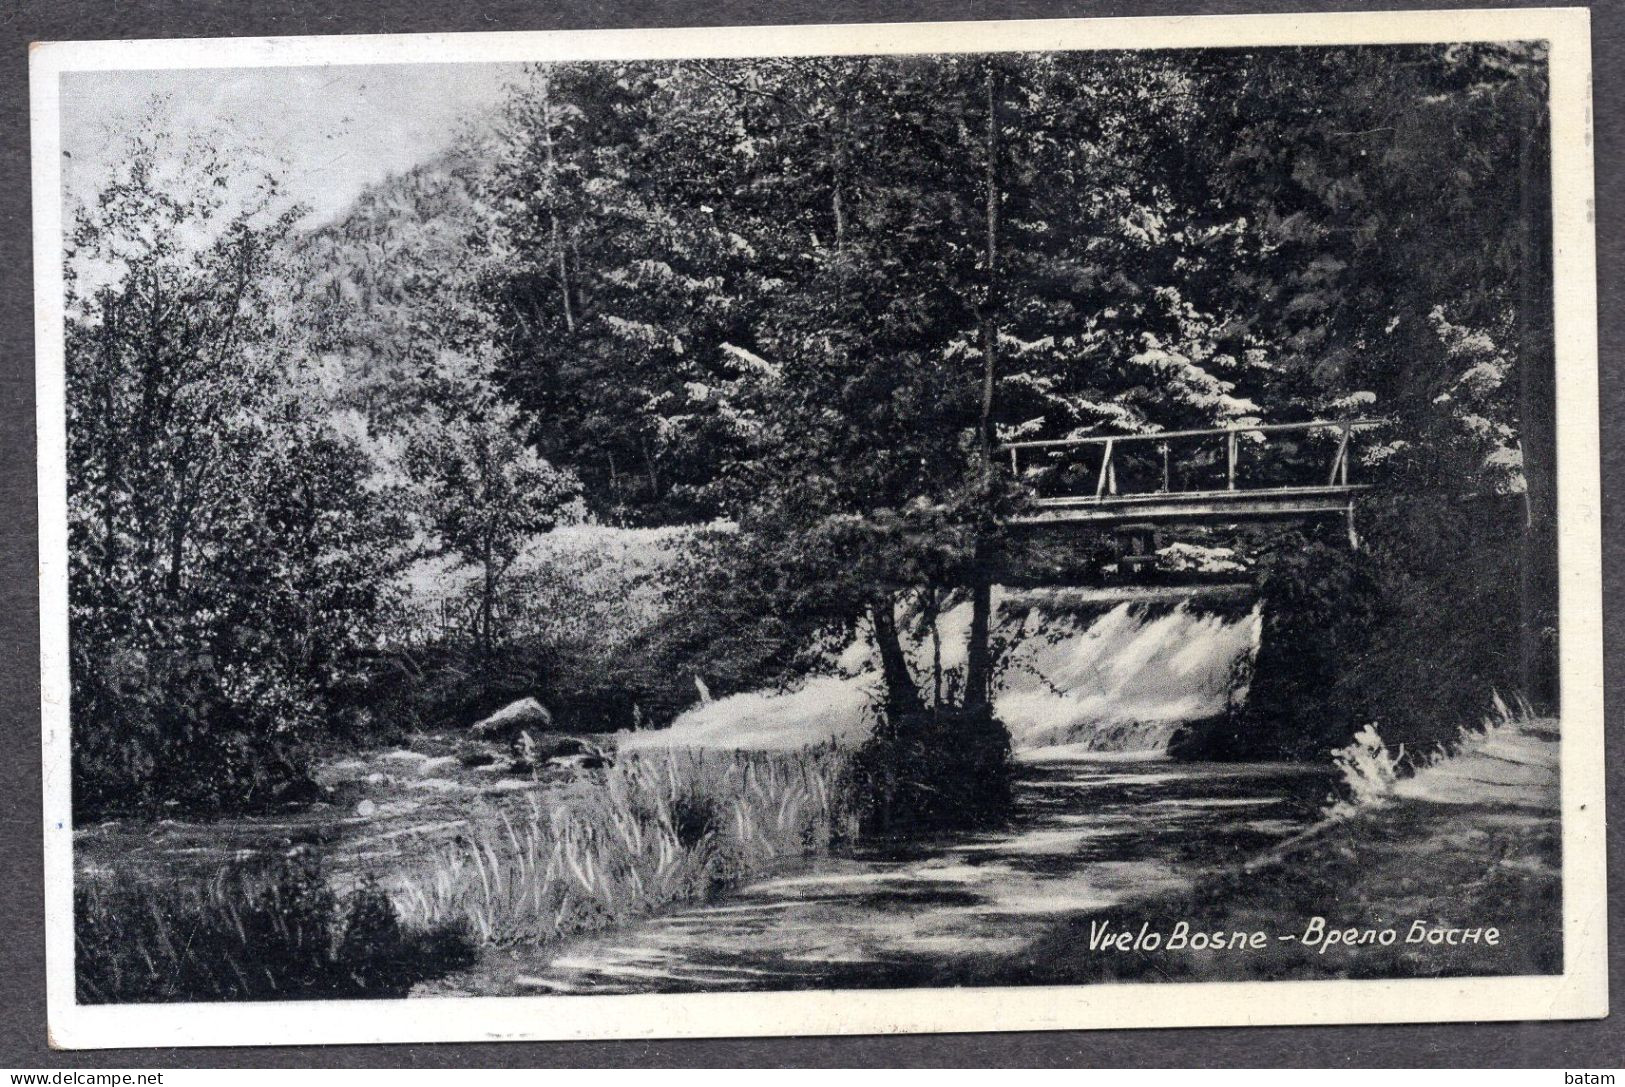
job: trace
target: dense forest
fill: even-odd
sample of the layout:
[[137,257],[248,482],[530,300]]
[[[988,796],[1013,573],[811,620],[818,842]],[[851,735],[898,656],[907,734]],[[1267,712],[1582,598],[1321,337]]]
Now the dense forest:
[[[299,799],[314,752],[424,724],[463,723],[521,693],[540,691],[568,727],[603,730],[669,721],[702,671],[721,694],[803,675],[861,628],[874,639],[885,685],[868,773],[890,782],[900,765],[946,781],[1003,757],[990,707],[1001,651],[989,593],[1020,555],[1003,524],[1028,491],[998,467],[1001,442],[1364,415],[1386,421],[1359,468],[1378,488],[1358,548],[1311,528],[1230,541],[1256,561],[1266,624],[1247,706],[1184,741],[1198,755],[1319,757],[1374,719],[1391,740],[1421,746],[1452,738],[1498,691],[1550,705],[1555,654],[1553,369],[1546,65],[1539,44],[590,63],[536,66],[510,87],[500,115],[434,160],[370,189],[337,221],[314,225],[230,145],[139,130],[97,199],[76,210],[68,241],[67,367],[75,811],[250,809]],[[577,523],[711,527],[675,537],[670,619],[607,662],[526,636],[519,556],[538,533]],[[467,639],[426,644],[410,636],[402,575],[428,557],[469,568]],[[972,609],[967,667],[923,690],[902,657],[906,630],[967,599]]]

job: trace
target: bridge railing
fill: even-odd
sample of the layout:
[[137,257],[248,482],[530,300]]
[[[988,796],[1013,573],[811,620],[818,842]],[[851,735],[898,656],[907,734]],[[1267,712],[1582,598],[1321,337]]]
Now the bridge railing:
[[1384,424],[1380,418],[1247,425],[1149,433],[1016,442],[1001,447],[1013,476],[1033,489],[1039,500],[1104,501],[1117,496],[1168,494],[1217,494],[1222,492],[1313,489],[1330,490],[1349,487],[1354,448],[1360,434]]

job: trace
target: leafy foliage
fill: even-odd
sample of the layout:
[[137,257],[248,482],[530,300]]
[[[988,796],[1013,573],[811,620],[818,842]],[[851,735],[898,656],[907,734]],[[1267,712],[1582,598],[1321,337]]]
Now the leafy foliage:
[[76,803],[82,810],[175,802],[207,808],[261,805],[303,795],[302,751],[326,727],[338,690],[353,678],[374,638],[400,525],[360,449],[330,425],[310,390],[294,344],[299,305],[282,284],[298,279],[283,250],[296,211],[277,211],[275,182],[243,173],[217,153],[196,146],[175,166],[153,134],[142,133],[101,201],[80,212],[71,236],[67,333],[70,578]]
[[[1539,44],[542,64],[511,88],[496,127],[365,193],[339,221],[303,230],[272,180],[148,130],[71,235],[68,343],[76,785],[90,807],[264,805],[295,797],[312,746],[371,728],[386,689],[396,723],[451,720],[511,694],[563,698],[593,727],[670,717],[698,676],[729,692],[807,668],[862,631],[874,638],[886,678],[885,720],[918,728],[886,756],[902,759],[950,718],[976,723],[997,648],[987,629],[987,582],[1033,560],[998,524],[1028,493],[991,463],[994,442],[1371,413],[1390,422],[1356,469],[1392,496],[1361,525],[1367,551],[1349,556],[1335,539],[1283,537],[1261,548],[1267,623],[1247,730],[1230,725],[1230,747],[1321,755],[1371,719],[1397,741],[1452,733],[1462,706],[1495,686],[1549,701],[1555,645],[1555,511],[1544,53]],[[618,525],[733,524],[690,547],[670,594],[677,605],[614,658],[518,620],[537,598],[516,565],[529,539],[579,518]],[[433,551],[473,569],[474,648],[407,658],[388,586],[400,566]],[[903,661],[897,627],[969,595],[973,606],[967,674],[922,692]],[[207,771],[186,784],[163,768],[192,759]],[[1204,543],[1254,551],[1258,540],[1217,534]]]
[[403,997],[413,984],[468,962],[470,945],[455,928],[404,930],[385,893],[369,883],[342,901],[325,882],[318,864],[308,856],[297,856],[257,869],[228,870],[206,883],[150,881],[81,884],[75,888],[76,995],[81,1004]]
[[444,397],[425,412],[408,436],[402,466],[411,482],[416,511],[441,548],[454,553],[480,570],[479,620],[474,634],[481,653],[489,654],[497,644],[496,606],[499,587],[526,541],[556,525],[577,488],[573,476],[552,467],[522,440],[516,410],[483,390],[477,397]]

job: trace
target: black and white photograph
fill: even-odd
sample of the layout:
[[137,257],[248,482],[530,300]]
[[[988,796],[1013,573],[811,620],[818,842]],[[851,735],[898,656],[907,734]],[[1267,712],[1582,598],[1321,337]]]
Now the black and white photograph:
[[47,883],[53,1035],[69,1046],[703,1035],[1601,1016],[1605,1015],[1595,314],[1585,12],[981,24],[43,45],[33,56]]

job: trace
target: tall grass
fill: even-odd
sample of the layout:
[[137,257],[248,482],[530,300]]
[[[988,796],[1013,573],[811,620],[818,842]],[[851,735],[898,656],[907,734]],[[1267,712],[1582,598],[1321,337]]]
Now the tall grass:
[[1403,744],[1391,750],[1378,733],[1375,723],[1368,723],[1349,744],[1332,752],[1333,765],[1341,775],[1343,796],[1335,797],[1325,813],[1330,817],[1345,817],[1389,801],[1406,777],[1412,778],[1448,767],[1451,762],[1471,756],[1504,735],[1526,729],[1538,723],[1537,713],[1527,699],[1514,692],[1510,702],[1497,691],[1491,691],[1491,708],[1476,727],[1462,726],[1453,741],[1440,741],[1431,752],[1419,755],[1408,754]]
[[388,899],[374,885],[364,884],[342,897],[331,888],[314,856],[296,855],[253,867],[227,866],[210,878],[149,878],[122,876],[116,880],[81,880],[75,888],[76,995],[79,1003],[138,1003],[187,1001],[402,997],[417,982],[471,962],[471,950],[462,934],[447,926],[410,930],[402,925]]
[[682,751],[626,753],[596,788],[573,794],[532,797],[524,809],[491,813],[463,838],[432,855],[429,862],[397,876],[388,889],[404,926],[427,931],[454,924],[482,943],[537,943],[619,923],[673,904],[698,900],[776,862],[827,849],[832,843],[855,836],[857,820],[837,788],[848,758],[831,744],[788,753]]
[[85,879],[75,888],[76,992],[81,1003],[340,998],[405,995],[415,984],[470,964],[474,944],[537,943],[635,918],[670,905],[698,900],[776,862],[822,850],[856,835],[856,818],[840,790],[848,757],[831,744],[792,753],[648,752],[628,756],[579,788],[531,796],[519,810],[493,809],[475,820],[467,835],[397,872],[386,886],[367,880],[343,893],[334,890],[314,855],[302,854],[247,866],[228,865],[210,877]]

